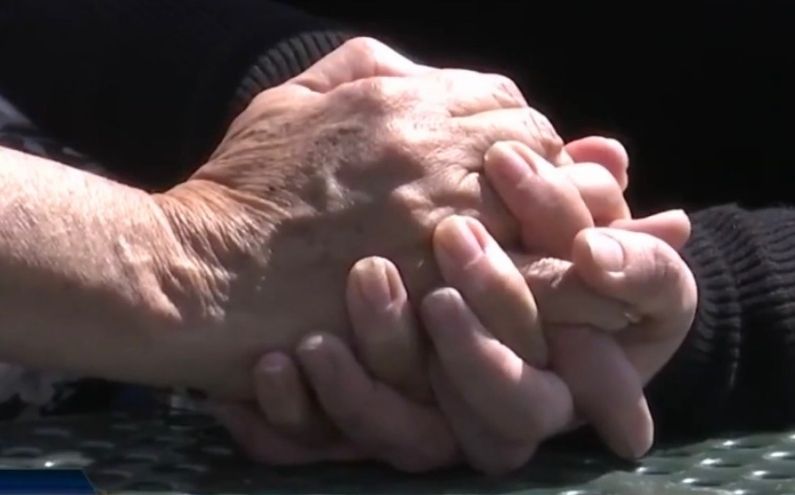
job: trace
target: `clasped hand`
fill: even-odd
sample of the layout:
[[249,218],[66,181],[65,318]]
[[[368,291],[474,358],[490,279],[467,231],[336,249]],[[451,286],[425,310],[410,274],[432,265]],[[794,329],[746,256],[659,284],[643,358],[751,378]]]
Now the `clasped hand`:
[[[251,350],[245,379],[235,374],[233,390],[252,386],[255,403],[217,402],[214,412],[255,460],[281,465],[374,458],[406,471],[423,471],[465,461],[483,472],[500,473],[525,464],[543,440],[586,423],[593,425],[610,448],[623,457],[638,457],[650,447],[654,431],[642,387],[666,364],[684,338],[695,314],[696,288],[692,275],[677,252],[689,236],[689,222],[682,212],[667,212],[643,219],[631,219],[622,195],[627,183],[627,155],[618,142],[591,137],[564,146],[544,117],[530,109],[515,86],[503,77],[417,66],[376,42],[358,40],[347,44],[294,80],[261,94],[233,125],[211,161],[163,203],[178,229],[190,223],[192,197],[217,206],[216,241],[199,248],[211,251],[208,272],[220,274],[222,294],[205,302],[238,323],[244,335],[266,326],[275,337]],[[254,284],[262,303],[236,298],[244,284]],[[255,277],[231,277],[241,270]],[[258,241],[240,243],[241,234]]]

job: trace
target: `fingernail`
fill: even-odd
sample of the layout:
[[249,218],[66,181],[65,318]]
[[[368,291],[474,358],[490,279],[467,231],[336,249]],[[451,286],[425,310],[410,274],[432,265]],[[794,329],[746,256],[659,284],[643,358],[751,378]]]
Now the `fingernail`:
[[623,442],[623,457],[630,460],[636,460],[642,457],[652,446],[654,439],[654,425],[646,398],[642,396],[638,400],[638,406],[642,413],[640,417],[641,422],[634,428],[634,434],[625,437]]
[[289,363],[289,359],[286,355],[276,352],[275,353],[271,353],[262,358],[258,364],[258,369],[269,375],[280,375],[285,370]]
[[487,155],[486,160],[492,163],[491,169],[499,175],[506,184],[518,184],[530,174],[535,173],[535,165],[526,159],[521,155],[510,145],[506,143],[496,143],[489,151]]
[[393,296],[390,282],[385,261],[378,258],[369,258],[358,263],[354,267],[356,281],[361,297],[372,305],[378,308],[383,308],[387,306],[392,302]]
[[327,343],[324,335],[312,335],[302,340],[297,349],[297,354],[300,361],[305,366],[307,371],[311,374],[317,373],[317,376],[322,377],[334,372],[335,368],[335,364],[330,352],[326,349]]
[[256,386],[256,395],[261,404],[267,404],[264,413],[267,418],[271,420],[273,424],[299,424],[302,419],[302,410],[299,397],[295,396],[289,377],[285,372],[290,364],[290,359],[287,355],[280,353],[272,353],[265,356],[258,364],[259,380]]
[[421,309],[423,318],[425,321],[427,330],[434,335],[449,329],[451,327],[450,322],[459,320],[464,311],[461,296],[454,288],[445,287],[436,290],[427,295],[422,302]]
[[299,351],[307,353],[315,353],[319,351],[325,342],[323,335],[311,335],[301,341],[298,347]]
[[595,262],[601,266],[604,270],[611,272],[621,272],[624,266],[624,253],[622,245],[611,237],[596,230],[591,230],[587,232],[586,240],[592,256]]
[[396,266],[388,262],[384,261],[385,272],[390,294],[390,304],[407,299],[407,294],[401,275]]
[[486,246],[473,230],[466,220],[463,217],[455,216],[449,219],[444,227],[445,229],[438,238],[442,252],[451,259],[455,264],[466,265],[480,258],[484,252]]

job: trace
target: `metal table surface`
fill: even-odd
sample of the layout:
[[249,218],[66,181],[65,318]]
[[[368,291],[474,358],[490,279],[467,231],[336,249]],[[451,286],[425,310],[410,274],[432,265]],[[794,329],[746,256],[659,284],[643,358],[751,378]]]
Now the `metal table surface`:
[[208,418],[200,415],[170,413],[144,418],[124,415],[91,416],[11,422],[0,425],[0,468],[53,468],[82,467],[98,488],[114,494],[313,494],[317,493],[432,494],[549,494],[572,495],[621,494],[659,495],[676,494],[795,494],[795,433],[770,433],[729,436],[688,445],[658,449],[636,465],[622,464],[599,450],[554,446],[544,449],[526,469],[504,478],[487,478],[462,469],[423,475],[405,475],[376,465],[333,465],[283,469],[274,469],[248,463],[236,450],[225,433]]

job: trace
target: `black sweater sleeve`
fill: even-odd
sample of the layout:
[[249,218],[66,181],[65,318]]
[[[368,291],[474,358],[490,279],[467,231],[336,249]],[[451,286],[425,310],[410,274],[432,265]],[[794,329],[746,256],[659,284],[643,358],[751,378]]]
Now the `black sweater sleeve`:
[[343,35],[336,33],[338,26],[269,0],[9,0],[0,2],[0,91],[42,129],[104,164],[116,178],[148,188],[163,188],[185,177],[211,152],[230,120],[231,110],[240,108],[256,83],[261,88],[276,84],[301,71],[342,42]]
[[680,434],[709,433],[722,428],[780,427],[795,422],[795,209],[782,208],[748,211],[731,205],[711,208],[691,215],[694,233],[682,253],[697,281],[699,297],[696,319],[685,341],[674,357],[648,387],[648,395],[659,433],[662,437]]

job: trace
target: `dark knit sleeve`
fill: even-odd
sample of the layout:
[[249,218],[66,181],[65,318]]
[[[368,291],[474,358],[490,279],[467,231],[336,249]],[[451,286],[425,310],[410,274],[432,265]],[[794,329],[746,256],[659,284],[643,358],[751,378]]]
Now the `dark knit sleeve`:
[[115,177],[144,187],[163,188],[185,177],[212,151],[234,112],[251,96],[251,92],[277,83],[296,74],[342,42],[344,36],[336,32],[340,27],[269,0],[11,0],[0,3],[0,93],[11,101],[39,127],[107,166]]
[[682,254],[697,280],[699,298],[696,318],[683,344],[669,363],[650,384],[647,391],[660,436],[705,433],[724,428],[775,427],[795,422],[795,268],[795,209],[781,208],[748,211],[732,205],[712,208],[692,214],[693,233]]

